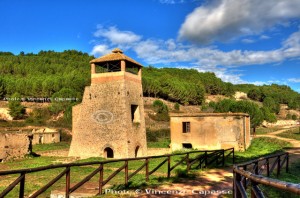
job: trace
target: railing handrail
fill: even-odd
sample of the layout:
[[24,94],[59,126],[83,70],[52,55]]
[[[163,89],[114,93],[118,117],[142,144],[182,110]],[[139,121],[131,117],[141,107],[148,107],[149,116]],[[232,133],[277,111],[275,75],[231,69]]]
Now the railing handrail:
[[271,178],[263,176],[264,175],[258,175],[245,170],[239,169],[239,167],[235,166],[234,165],[233,171],[237,173],[258,183],[274,187],[279,189],[288,191],[293,193],[300,194],[300,184],[290,183],[292,182],[287,182],[276,179]]
[[280,156],[285,155],[289,152],[278,152],[280,153],[276,153],[274,154],[268,155],[252,160],[242,163],[234,165],[234,166],[238,166],[239,167],[248,165],[258,162],[268,159],[277,157]]
[[[279,153],[273,154],[262,157],[244,163],[233,165],[234,181],[234,197],[238,198],[241,197],[247,197],[246,193],[246,189],[249,181],[251,181],[252,188],[251,193],[251,197],[264,197],[259,188],[258,185],[261,184],[273,187],[278,189],[283,190],[300,195],[300,184],[297,184],[289,182],[282,181],[277,179],[269,178],[270,173],[274,170],[275,166],[277,166],[277,178],[280,173],[283,166],[285,163],[286,172],[288,172],[289,160],[289,152],[281,152]],[[262,171],[259,170],[259,162],[265,161],[262,166],[267,165],[267,177],[260,174]],[[275,163],[274,161],[271,170],[269,166],[270,159],[274,159],[272,158],[276,158]],[[246,166],[250,166],[253,165],[252,172]],[[283,161],[280,157],[284,156]],[[243,185],[242,183],[243,180]]]
[[41,171],[49,169],[63,168],[70,167],[81,166],[96,165],[112,163],[117,162],[131,161],[142,160],[166,157],[173,156],[184,155],[192,153],[199,153],[204,152],[202,153],[209,152],[213,152],[233,150],[233,148],[229,148],[230,149],[205,150],[198,150],[186,152],[170,154],[160,155],[142,157],[130,158],[124,158],[108,160],[101,161],[83,162],[70,163],[62,164],[52,164],[50,165],[33,168],[21,169],[10,170],[4,171],[0,171],[0,176],[3,175],[13,174],[24,173],[29,173]]

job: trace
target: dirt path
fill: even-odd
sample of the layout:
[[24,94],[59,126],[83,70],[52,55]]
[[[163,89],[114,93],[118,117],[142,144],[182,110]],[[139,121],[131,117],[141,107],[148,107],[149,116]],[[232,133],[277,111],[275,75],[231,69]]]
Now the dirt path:
[[231,167],[224,169],[209,169],[198,173],[195,179],[181,179],[183,181],[170,184],[165,184],[158,187],[152,189],[150,188],[142,190],[140,194],[135,196],[144,198],[149,197],[153,198],[160,197],[220,197],[232,197],[232,181],[233,183],[232,169]]
[[262,137],[267,137],[274,138],[288,142],[292,144],[292,146],[291,148],[287,148],[286,151],[290,153],[290,161],[293,162],[300,159],[300,141],[298,140],[276,136],[279,134],[287,131],[291,129],[289,128],[287,129],[280,130],[266,134],[260,135],[256,135],[255,138]]

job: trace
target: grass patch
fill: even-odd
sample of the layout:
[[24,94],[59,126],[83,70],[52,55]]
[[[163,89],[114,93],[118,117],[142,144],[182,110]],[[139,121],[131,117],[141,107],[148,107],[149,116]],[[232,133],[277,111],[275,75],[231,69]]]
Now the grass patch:
[[275,138],[263,137],[259,137],[261,138],[256,138],[252,140],[251,145],[245,152],[235,152],[235,157],[236,157],[235,161],[236,163],[240,163],[255,159],[257,158],[284,150],[284,148],[293,146],[291,144],[291,143],[281,140],[279,140]]
[[39,144],[33,145],[33,152],[37,152],[35,153],[42,151],[59,150],[69,149],[70,145],[70,143],[68,142],[57,142],[59,143],[43,144]]
[[300,127],[298,128],[291,129],[285,132],[278,134],[276,135],[281,137],[288,138],[298,140],[300,141]]
[[171,143],[170,139],[167,139],[163,140],[155,142],[147,142],[147,147],[150,148],[169,148],[170,143]]
[[147,146],[150,148],[169,148],[169,144],[171,143],[170,138],[170,130],[168,129],[153,130],[147,129],[146,132],[147,142]]
[[262,127],[260,127],[256,129],[256,133],[257,135],[270,133],[273,132],[277,131],[282,129],[282,127],[272,127],[268,128]]

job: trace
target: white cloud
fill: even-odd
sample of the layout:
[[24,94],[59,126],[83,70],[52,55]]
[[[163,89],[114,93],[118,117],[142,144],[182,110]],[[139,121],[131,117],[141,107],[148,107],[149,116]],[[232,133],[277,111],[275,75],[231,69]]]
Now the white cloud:
[[242,42],[248,44],[256,42],[255,41],[251,39],[242,39]]
[[262,40],[266,40],[272,38],[269,36],[265,35],[261,35],[260,38]]
[[[105,34],[95,34],[98,38],[102,39],[102,43],[94,47],[91,53],[95,55],[102,55],[110,52],[112,48],[119,47],[122,49],[130,50],[136,53],[138,57],[148,64],[157,64],[169,66],[180,65],[188,65],[200,71],[206,71],[215,72],[217,76],[225,81],[235,83],[249,83],[242,80],[239,72],[234,72],[232,69],[248,65],[258,65],[283,62],[283,61],[300,57],[300,30],[289,36],[286,40],[282,42],[282,47],[272,50],[265,51],[241,50],[223,51],[214,47],[201,47],[194,45],[188,45],[178,42],[173,39],[164,40],[160,39],[143,39],[140,37],[133,42],[123,43],[117,42]],[[101,32],[107,32],[111,31],[119,33],[129,32],[130,31],[121,31],[114,27],[110,27],[106,28],[101,28]],[[134,32],[130,32],[130,35],[136,35]]]
[[108,39],[112,44],[124,44],[136,42],[140,40],[141,40],[141,36],[138,35],[130,31],[121,31],[116,28],[117,27],[111,26],[107,28],[106,28],[100,25],[98,25],[97,30],[94,34],[94,36],[99,38],[100,37]]
[[245,35],[251,35],[261,33],[261,32],[277,25],[282,25],[286,26],[289,25],[288,20],[300,17],[300,0],[270,0],[266,1],[256,0],[217,0],[213,1],[207,1],[207,3],[197,8],[187,16],[179,31],[179,39],[186,39],[203,44],[207,44],[216,41],[226,41]]
[[160,3],[165,4],[172,4],[183,3],[186,1],[184,0],[159,0]]
[[104,44],[100,44],[95,46],[94,46],[92,50],[91,54],[96,55],[103,55],[111,52],[112,51],[108,48],[110,47]]
[[298,83],[300,83],[300,78],[292,78],[288,79],[289,82]]

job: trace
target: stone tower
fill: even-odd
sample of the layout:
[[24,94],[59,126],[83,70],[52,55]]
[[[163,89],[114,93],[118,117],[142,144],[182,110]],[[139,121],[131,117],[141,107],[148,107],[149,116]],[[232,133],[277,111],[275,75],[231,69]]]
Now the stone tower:
[[142,65],[127,56],[119,49],[114,49],[111,53],[90,61],[91,67],[91,85],[86,87],[83,96],[82,103],[73,107],[72,134],[72,140],[69,153],[69,156],[90,157],[122,158],[143,156],[147,155],[147,147],[145,126],[141,74]]

